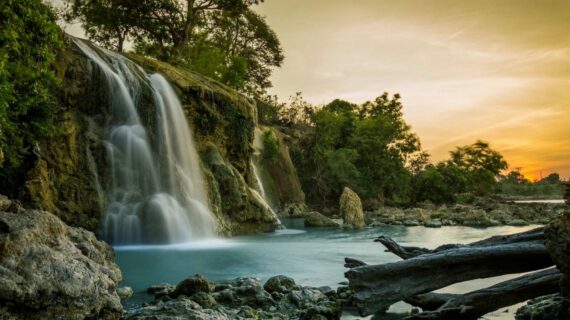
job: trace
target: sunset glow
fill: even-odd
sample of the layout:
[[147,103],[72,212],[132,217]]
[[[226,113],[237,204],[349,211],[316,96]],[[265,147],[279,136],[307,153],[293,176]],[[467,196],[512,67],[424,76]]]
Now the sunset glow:
[[270,0],[258,8],[281,37],[287,58],[283,67],[275,71],[272,92],[284,99],[300,90],[308,101],[319,104],[339,98],[361,103],[384,92],[399,93],[403,96],[405,117],[435,161],[446,158],[450,149],[482,139],[489,141],[505,156],[512,168],[520,167],[527,177],[535,179],[555,171],[566,178],[570,177],[570,89],[570,1],[486,1],[462,2],[447,0],[429,1],[387,1],[368,0],[352,1],[336,1]]

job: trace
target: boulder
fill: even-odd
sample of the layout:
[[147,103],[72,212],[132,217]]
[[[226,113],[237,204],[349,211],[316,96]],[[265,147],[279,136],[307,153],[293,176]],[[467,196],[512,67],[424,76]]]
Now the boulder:
[[200,275],[196,275],[186,279],[179,283],[174,291],[170,295],[174,298],[179,296],[184,295],[189,297],[195,294],[200,292],[209,293],[214,290],[214,286],[209,280],[204,277]]
[[306,213],[305,218],[305,222],[304,220],[305,227],[339,227],[340,225],[336,222],[320,213],[315,211],[311,212]]
[[552,220],[545,230],[546,246],[553,260],[558,268],[564,275],[560,283],[561,289],[561,295],[562,299],[560,313],[560,319],[566,319],[570,318],[570,211],[567,211],[566,213]]
[[120,299],[116,292],[117,285],[121,280],[121,273],[114,261],[114,252],[110,246],[96,239],[94,234],[80,228],[69,227],[53,214],[44,211],[26,210],[19,213],[0,212],[0,298],[0,314],[2,319],[120,319],[122,312]]
[[557,316],[560,309],[561,298],[559,294],[552,295],[544,296],[529,300],[526,305],[517,310],[515,318],[517,320],[548,320],[557,319]]
[[164,283],[162,284],[154,285],[148,288],[147,292],[152,295],[156,298],[158,298],[169,295],[170,294],[176,289],[176,286],[169,284]]
[[269,278],[264,285],[265,290],[270,293],[276,292],[283,293],[291,290],[297,287],[295,281],[291,278],[283,275],[280,275]]
[[424,227],[434,228],[438,228],[442,227],[442,223],[441,220],[437,219],[433,219],[428,221],[424,224],[426,226]]
[[345,187],[342,194],[340,198],[340,213],[344,220],[344,226],[357,229],[364,228],[365,226],[363,210],[361,201],[358,195],[348,187]]
[[132,297],[133,293],[134,293],[132,288],[127,286],[123,287],[119,287],[117,290],[117,293],[119,296],[121,300],[126,300]]

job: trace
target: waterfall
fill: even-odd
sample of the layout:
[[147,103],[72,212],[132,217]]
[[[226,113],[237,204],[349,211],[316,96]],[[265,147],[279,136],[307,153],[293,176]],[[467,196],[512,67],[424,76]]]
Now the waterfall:
[[[110,114],[105,133],[104,144],[107,152],[110,180],[106,191],[107,203],[103,219],[101,235],[107,241],[113,244],[161,244],[186,242],[199,238],[215,236],[216,222],[208,206],[208,197],[194,141],[179,100],[169,83],[161,76],[157,74],[147,76],[141,68],[123,56],[114,52],[93,47],[80,39],[73,40],[82,51],[103,73],[110,100]],[[140,118],[137,108],[144,90],[148,90],[153,96],[157,122],[155,132],[150,135]]]

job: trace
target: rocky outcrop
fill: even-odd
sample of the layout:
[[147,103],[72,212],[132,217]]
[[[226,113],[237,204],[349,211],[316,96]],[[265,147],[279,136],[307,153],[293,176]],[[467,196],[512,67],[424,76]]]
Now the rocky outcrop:
[[565,211],[565,204],[537,203],[526,203],[522,204],[514,203],[492,203],[484,206],[478,205],[467,205],[463,204],[443,205],[439,207],[429,208],[408,208],[386,207],[380,208],[373,211],[364,212],[367,223],[372,226],[389,225],[404,225],[415,226],[420,225],[430,227],[438,226],[440,222],[442,226],[453,226],[458,225],[478,227],[487,227],[500,225],[523,226],[531,224],[548,224],[550,220],[555,218]]
[[[104,131],[109,115],[109,97],[102,80],[103,74],[87,60],[70,39],[66,39],[63,49],[59,52],[55,69],[61,85],[57,118],[57,134],[38,142],[29,159],[25,159],[21,179],[7,190],[0,190],[22,201],[27,206],[52,212],[69,225],[81,227],[96,232],[105,206],[106,196],[104,191],[111,182],[107,166],[107,155],[104,144]],[[250,168],[256,113],[254,102],[226,86],[192,72],[171,66],[165,63],[136,56],[129,56],[149,72],[158,72],[165,76],[177,90],[195,137],[203,162],[204,173],[207,178],[212,208],[219,221],[220,233],[229,234],[240,234],[267,231],[274,228],[276,219],[271,211],[264,207],[248,189],[248,180],[251,175]],[[151,127],[156,125],[151,94],[143,90],[141,94],[141,119],[145,125]],[[216,149],[218,162],[208,163],[213,145]],[[224,185],[229,181],[231,186]]]
[[225,160],[220,153],[216,145],[211,144],[202,152],[206,170],[206,177],[209,182],[210,188],[210,196],[212,207],[222,219],[218,219],[223,223],[220,232],[228,232],[234,235],[258,232],[265,232],[275,230],[279,224],[279,221],[273,212],[259,198],[252,194],[252,191],[245,181],[239,171]]
[[545,230],[546,244],[552,258],[558,268],[564,275],[560,283],[562,303],[561,304],[559,319],[566,319],[570,318],[570,211],[567,211],[566,213],[555,219],[549,224]]
[[552,295],[544,296],[529,300],[526,305],[517,310],[515,318],[517,320],[550,320],[557,319],[558,314],[560,309],[561,299],[560,294],[556,294]]
[[[256,152],[254,161],[259,165],[259,175],[264,185],[266,196],[275,208],[280,216],[287,217],[290,208],[296,207],[304,210],[305,198],[296,169],[291,159],[289,148],[290,141],[290,137],[275,127],[266,127],[258,126],[255,131],[254,147]],[[279,148],[275,158],[271,161],[265,161],[261,158],[263,151],[263,141],[262,137],[264,130],[271,130],[276,137],[279,143]]]
[[357,194],[349,188],[345,187],[342,194],[340,198],[340,214],[344,220],[344,224],[343,226],[351,228],[362,228],[365,226],[364,217],[361,200]]
[[305,219],[304,223],[305,227],[340,227],[340,224],[329,218],[318,212],[315,211],[306,213],[304,217]]
[[[328,319],[332,320],[340,319],[343,297],[348,299],[345,288],[340,288],[338,292],[328,287],[319,288],[305,287],[296,284],[293,279],[283,276],[276,276],[268,280],[264,286],[257,278],[240,278],[227,282],[217,283],[212,286],[200,286],[205,290],[195,290],[199,287],[193,286],[192,295],[181,295],[175,298],[171,295],[164,296],[137,309],[129,311],[125,318],[130,320],[151,319],[198,319],[205,320],[286,319],[300,319],[307,320]],[[195,283],[197,278],[204,280],[206,278],[194,276],[191,282]]]
[[106,244],[97,240],[94,234],[79,228],[69,227],[53,214],[43,211],[28,210],[18,213],[0,212],[0,289],[0,319],[119,319],[122,313],[120,299],[116,292],[117,285],[121,278],[121,273],[114,261],[114,254],[112,248]]

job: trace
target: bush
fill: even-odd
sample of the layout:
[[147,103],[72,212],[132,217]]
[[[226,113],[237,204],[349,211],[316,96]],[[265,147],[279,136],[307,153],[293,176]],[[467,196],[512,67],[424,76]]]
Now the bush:
[[276,161],[279,151],[280,146],[279,141],[272,129],[266,129],[263,133],[262,137],[263,149],[262,157],[265,162],[269,163],[273,163]]
[[5,0],[0,7],[0,148],[4,155],[4,161],[0,163],[0,177],[5,180],[12,170],[20,165],[33,144],[40,138],[54,132],[54,117],[56,101],[57,80],[51,67],[55,59],[55,50],[61,43],[61,34],[52,11],[39,0]]

